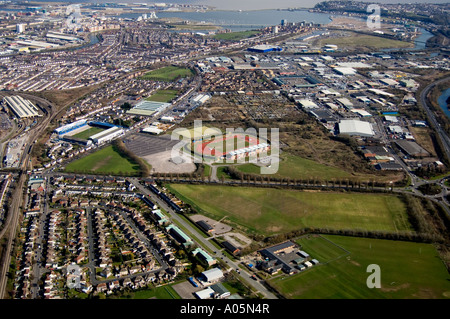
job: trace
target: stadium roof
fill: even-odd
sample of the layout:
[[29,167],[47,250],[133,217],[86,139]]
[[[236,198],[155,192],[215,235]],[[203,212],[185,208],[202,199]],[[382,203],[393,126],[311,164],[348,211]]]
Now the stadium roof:
[[339,124],[339,133],[342,134],[346,134],[352,136],[356,135],[357,136],[370,137],[374,135],[374,132],[371,124],[367,122],[363,121],[355,120],[342,120]]

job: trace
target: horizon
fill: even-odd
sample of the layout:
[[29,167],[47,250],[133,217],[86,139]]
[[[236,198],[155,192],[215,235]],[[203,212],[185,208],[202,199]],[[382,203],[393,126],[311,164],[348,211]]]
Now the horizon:
[[[250,11],[276,9],[299,8],[303,8],[307,9],[312,8],[318,3],[323,2],[323,0],[305,0],[301,1],[297,0],[280,0],[276,1],[272,0],[229,0],[225,1],[221,0],[169,0],[162,3],[177,4],[208,5],[217,10],[237,10]],[[147,1],[125,0],[88,0],[84,1],[68,0],[36,0],[40,2],[57,2],[80,3],[157,3],[160,1]],[[394,2],[387,0],[378,0],[374,1],[366,0],[360,0],[359,2],[386,4],[416,4],[421,3],[440,4],[444,4],[448,2],[448,0],[434,0],[430,1],[426,0],[421,1],[399,0],[395,0]]]

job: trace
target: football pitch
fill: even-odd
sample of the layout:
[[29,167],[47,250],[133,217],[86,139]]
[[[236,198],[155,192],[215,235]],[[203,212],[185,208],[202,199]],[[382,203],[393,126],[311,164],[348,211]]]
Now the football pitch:
[[72,136],[73,137],[81,139],[86,140],[90,137],[105,130],[105,129],[97,127],[92,127],[92,126],[87,129]]
[[[288,276],[283,274],[270,279],[270,284],[274,287],[288,299],[366,299],[370,298],[379,299],[419,299],[450,298],[450,276],[433,245],[420,243],[328,235],[307,235],[296,241],[310,256],[319,260],[319,264],[292,276]],[[373,264],[378,265],[380,269],[380,278],[381,288],[368,288],[366,279],[373,273],[367,271],[367,267]]]
[[350,230],[387,231],[392,232],[413,230],[407,218],[406,206],[403,201],[396,195],[356,193],[326,192],[318,192],[265,188],[177,184],[172,184],[167,186],[182,200],[193,206],[199,212],[218,220],[226,216],[228,221],[237,226],[253,232],[269,236],[309,227]]
[[143,75],[142,78],[144,79],[169,82],[174,81],[180,78],[189,77],[193,75],[194,75],[193,71],[187,68],[178,67],[174,66],[169,66],[163,68],[150,71]]
[[139,165],[132,163],[126,158],[122,156],[113,149],[113,146],[109,146],[70,163],[66,166],[65,171],[70,172],[85,173],[112,174],[126,174],[132,176],[139,173]]

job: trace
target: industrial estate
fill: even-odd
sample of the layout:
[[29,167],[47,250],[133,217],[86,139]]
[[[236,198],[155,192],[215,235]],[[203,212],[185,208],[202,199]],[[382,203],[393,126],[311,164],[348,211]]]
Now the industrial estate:
[[[367,2],[327,1],[309,9],[295,8],[272,10],[280,16],[301,13],[328,18],[328,23],[283,18],[273,25],[240,25],[238,30],[227,24],[184,18],[183,14],[207,14],[218,11],[204,4],[136,3],[90,3],[68,6],[60,3],[4,1],[0,3],[0,138],[1,168],[0,177],[0,294],[2,299],[347,299],[450,299],[450,183],[450,127],[448,106],[450,98],[449,4],[381,4],[381,23],[375,30],[368,22]],[[368,284],[370,265],[377,265],[382,273],[375,287]]]

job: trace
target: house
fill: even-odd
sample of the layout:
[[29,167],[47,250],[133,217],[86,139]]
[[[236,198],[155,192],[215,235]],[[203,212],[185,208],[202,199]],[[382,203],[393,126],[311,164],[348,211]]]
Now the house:
[[101,283],[97,285],[97,292],[105,292],[108,288],[107,289],[107,284],[105,283]]

